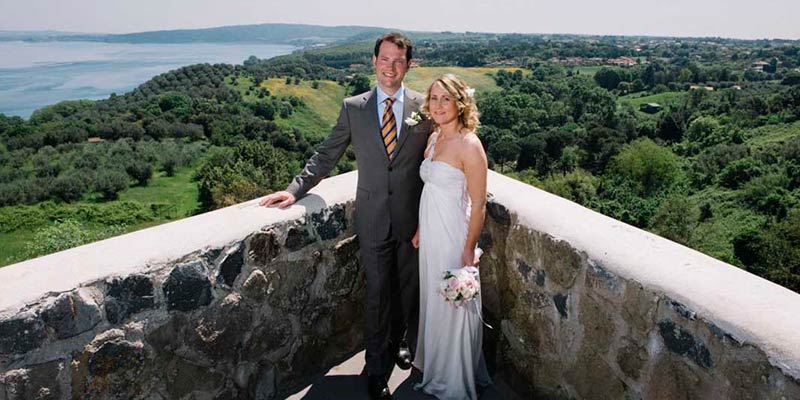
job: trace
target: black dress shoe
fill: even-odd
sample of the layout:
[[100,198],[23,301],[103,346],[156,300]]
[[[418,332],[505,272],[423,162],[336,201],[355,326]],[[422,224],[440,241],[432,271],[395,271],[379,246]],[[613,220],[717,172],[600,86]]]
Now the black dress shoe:
[[402,370],[407,370],[411,368],[412,364],[411,353],[407,346],[401,346],[398,351],[395,358],[395,362],[398,367]]
[[387,384],[386,379],[380,376],[370,375],[368,378],[368,390],[370,398],[374,400],[389,400],[392,398]]

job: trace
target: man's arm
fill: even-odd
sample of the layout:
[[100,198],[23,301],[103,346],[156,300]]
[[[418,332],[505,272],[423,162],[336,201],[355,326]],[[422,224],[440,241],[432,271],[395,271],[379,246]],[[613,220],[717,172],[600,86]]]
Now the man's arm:
[[350,142],[350,123],[346,103],[343,103],[337,122],[329,136],[318,148],[306,164],[302,172],[295,177],[286,190],[273,193],[264,197],[259,203],[262,206],[268,206],[278,203],[279,208],[288,207],[305,194],[327,176],[342,156]]

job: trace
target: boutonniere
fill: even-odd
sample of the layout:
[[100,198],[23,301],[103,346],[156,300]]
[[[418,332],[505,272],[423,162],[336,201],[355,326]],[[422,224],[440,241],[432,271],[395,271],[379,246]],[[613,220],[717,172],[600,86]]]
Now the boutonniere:
[[403,121],[409,126],[414,126],[418,124],[422,121],[422,115],[417,112],[412,112],[410,116]]

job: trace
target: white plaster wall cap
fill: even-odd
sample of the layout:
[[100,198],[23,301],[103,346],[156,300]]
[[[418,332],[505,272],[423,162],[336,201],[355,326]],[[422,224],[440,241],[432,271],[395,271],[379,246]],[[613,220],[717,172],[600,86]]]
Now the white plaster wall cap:
[[495,196],[493,200],[517,214],[520,224],[568,243],[576,249],[585,253],[615,275],[638,282],[648,289],[663,293],[694,311],[701,317],[713,323],[737,339],[753,344],[765,351],[771,362],[796,379],[800,378],[800,294],[694,250],[616,220],[544,191],[491,171],[488,178],[489,191]]
[[82,284],[113,276],[123,276],[145,270],[148,266],[164,263],[205,248],[221,247],[240,240],[264,227],[275,223],[296,219],[335,204],[343,204],[355,197],[357,173],[351,172],[324,180],[295,205],[285,210],[258,206],[258,199],[199,215],[123,235],[0,268],[0,280],[3,288],[0,292],[0,315],[11,313],[49,293],[70,291]]

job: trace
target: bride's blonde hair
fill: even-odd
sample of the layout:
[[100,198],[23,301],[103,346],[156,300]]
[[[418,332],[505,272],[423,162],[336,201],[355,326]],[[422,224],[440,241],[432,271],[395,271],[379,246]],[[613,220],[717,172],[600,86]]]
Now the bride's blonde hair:
[[453,74],[444,74],[435,80],[429,87],[426,94],[426,100],[420,111],[428,118],[431,118],[429,107],[430,102],[431,90],[434,85],[438,84],[448,92],[456,102],[459,122],[467,129],[474,132],[480,124],[479,118],[479,114],[473,94],[474,90],[468,87],[467,83],[459,77]]

